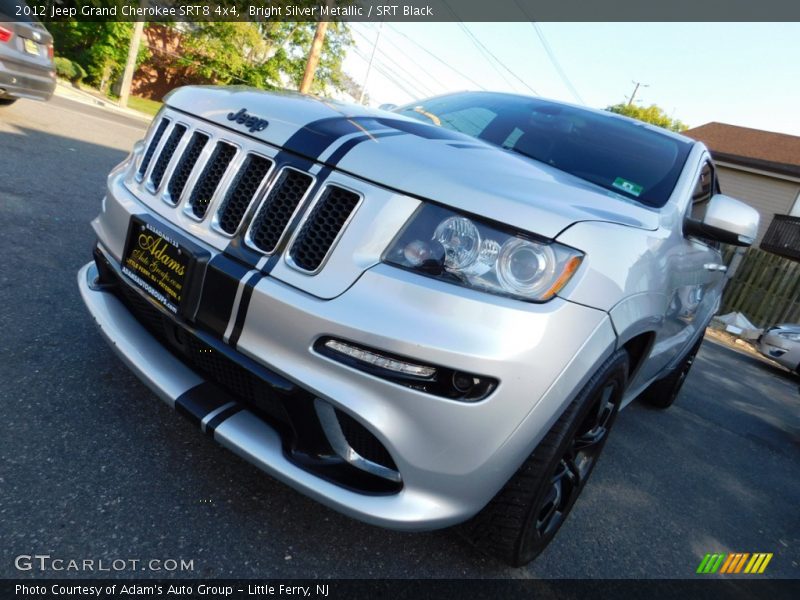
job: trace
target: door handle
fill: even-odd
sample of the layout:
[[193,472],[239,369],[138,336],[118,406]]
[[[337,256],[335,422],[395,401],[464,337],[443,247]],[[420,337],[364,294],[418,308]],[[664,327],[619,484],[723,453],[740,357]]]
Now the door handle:
[[723,264],[713,263],[707,263],[703,265],[706,270],[710,271],[727,272],[727,266]]

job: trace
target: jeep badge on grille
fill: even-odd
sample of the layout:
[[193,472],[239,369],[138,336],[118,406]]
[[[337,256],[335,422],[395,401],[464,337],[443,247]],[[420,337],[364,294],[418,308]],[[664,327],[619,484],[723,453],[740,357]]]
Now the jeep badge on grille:
[[232,112],[227,115],[227,119],[243,125],[252,133],[262,131],[268,126],[268,121],[259,117],[249,114],[245,108],[241,108],[237,113]]

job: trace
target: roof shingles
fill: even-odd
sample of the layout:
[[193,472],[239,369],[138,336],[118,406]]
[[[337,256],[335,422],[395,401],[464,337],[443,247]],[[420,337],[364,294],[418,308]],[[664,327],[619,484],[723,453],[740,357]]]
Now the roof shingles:
[[765,131],[715,122],[712,122],[683,132],[687,136],[702,142],[709,148],[716,159],[791,175],[800,175],[800,137],[786,134]]

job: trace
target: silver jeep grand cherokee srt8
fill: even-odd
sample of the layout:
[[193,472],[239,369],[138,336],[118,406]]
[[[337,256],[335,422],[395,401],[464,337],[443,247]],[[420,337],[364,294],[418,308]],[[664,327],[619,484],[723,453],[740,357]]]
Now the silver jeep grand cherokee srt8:
[[521,96],[490,93],[451,94],[386,112],[290,94],[276,95],[243,88],[186,87],[172,93],[144,139],[110,175],[101,213],[92,223],[98,239],[93,259],[77,277],[84,302],[115,351],[153,391],[222,445],[303,492],[355,518],[394,529],[422,530],[459,524],[473,542],[517,566],[537,556],[560,527],[592,471],[620,408],[641,394],[662,408],[672,403],[700,345],[706,324],[718,308],[724,277],[718,243],[751,244],[759,218],[753,209],[718,193],[713,164],[703,144],[612,114]]

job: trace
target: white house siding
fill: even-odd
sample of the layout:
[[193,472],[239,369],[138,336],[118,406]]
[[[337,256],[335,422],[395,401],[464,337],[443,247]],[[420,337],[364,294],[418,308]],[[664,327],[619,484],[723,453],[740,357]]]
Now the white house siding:
[[756,245],[760,242],[771,222],[774,214],[790,214],[800,191],[800,181],[791,181],[741,170],[726,166],[718,165],[718,175],[722,192],[725,194],[743,201],[757,209],[761,216],[761,220]]

